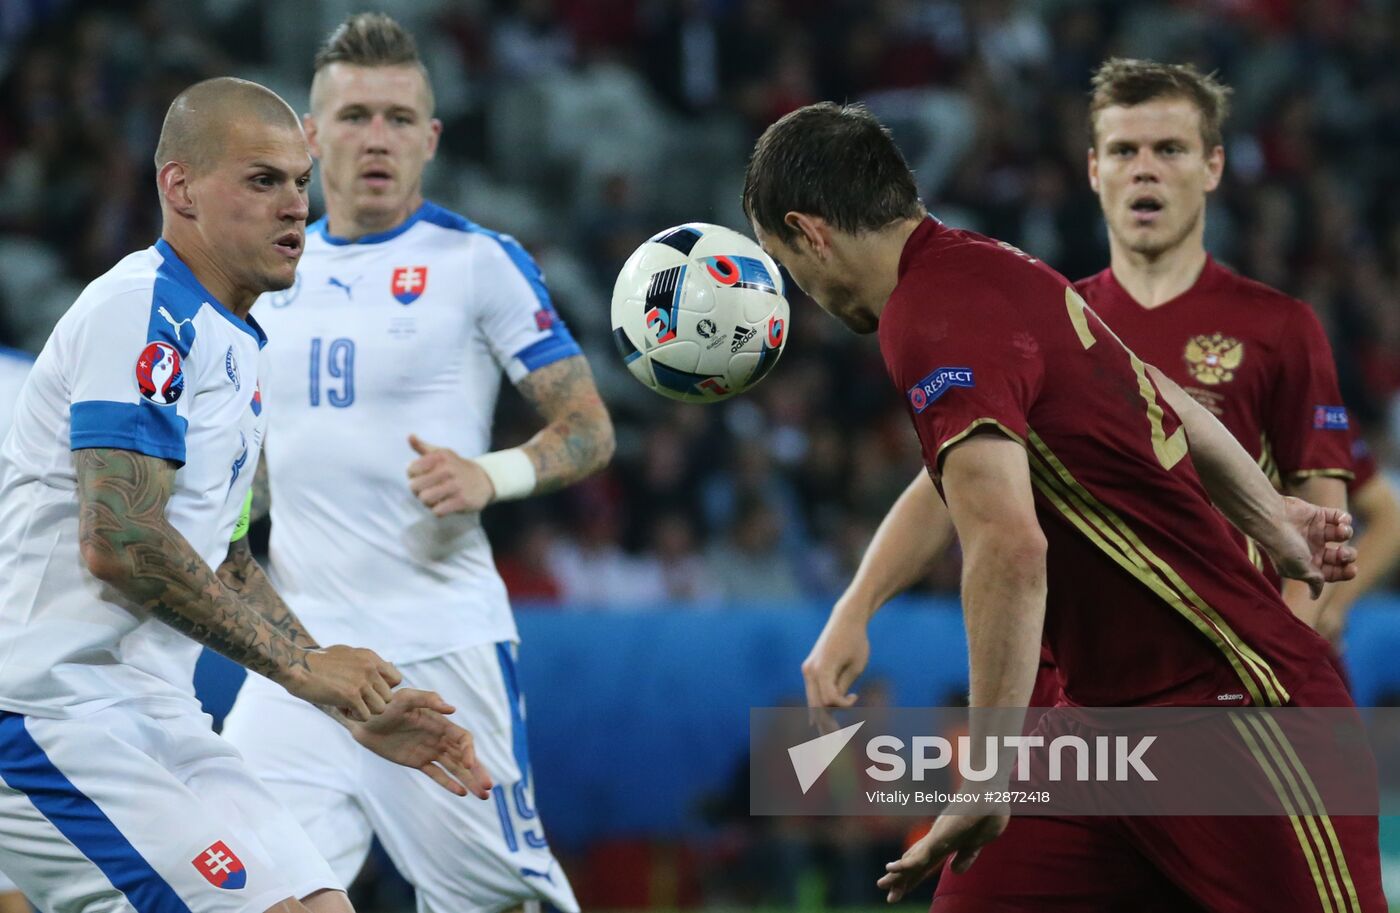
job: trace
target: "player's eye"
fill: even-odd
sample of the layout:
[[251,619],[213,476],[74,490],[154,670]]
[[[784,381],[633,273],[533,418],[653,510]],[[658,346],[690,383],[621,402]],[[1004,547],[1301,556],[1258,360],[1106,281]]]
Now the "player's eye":
[[252,178],[253,183],[261,187],[270,187],[274,186],[274,179],[269,175],[263,174],[261,175],[257,175]]
[[395,123],[402,126],[410,125],[414,122],[412,116],[400,114],[395,116],[394,119]]
[[366,118],[365,113],[360,111],[351,111],[344,113],[341,117],[342,120],[352,123],[358,123],[363,122]]

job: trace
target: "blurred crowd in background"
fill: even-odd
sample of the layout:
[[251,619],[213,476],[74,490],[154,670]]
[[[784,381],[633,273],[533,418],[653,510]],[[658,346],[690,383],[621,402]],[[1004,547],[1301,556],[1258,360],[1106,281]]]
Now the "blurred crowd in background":
[[[557,304],[588,353],[619,427],[619,454],[608,472],[556,496],[492,508],[486,517],[504,576],[517,600],[595,610],[689,602],[769,604],[838,594],[883,513],[919,467],[917,447],[871,338],[853,337],[790,287],[795,316],[783,364],[750,394],[719,406],[680,406],[649,393],[627,376],[610,347],[608,301],[617,268],[640,241],[674,223],[705,220],[745,228],[737,202],[746,155],[759,131],[782,114],[816,99],[862,100],[892,127],[919,180],[923,199],[940,219],[1011,241],[1076,280],[1108,265],[1107,238],[1085,176],[1087,87],[1091,70],[1109,54],[1194,62],[1234,86],[1234,112],[1226,127],[1227,175],[1208,212],[1207,246],[1222,262],[1312,303],[1332,339],[1345,397],[1384,463],[1395,466],[1400,374],[1400,170],[1395,167],[1400,128],[1400,8],[1381,0],[423,0],[374,3],[416,32],[436,87],[445,138],[426,179],[426,195],[482,224],[517,235],[541,263]],[[83,284],[159,233],[151,154],[167,104],[182,87],[207,76],[233,74],[267,83],[303,111],[316,44],[360,2],[260,0],[9,0],[0,3],[0,343],[35,351]],[[521,399],[505,395],[497,421],[499,445],[523,441],[538,425]],[[956,587],[955,552],[923,584],[931,590]]]

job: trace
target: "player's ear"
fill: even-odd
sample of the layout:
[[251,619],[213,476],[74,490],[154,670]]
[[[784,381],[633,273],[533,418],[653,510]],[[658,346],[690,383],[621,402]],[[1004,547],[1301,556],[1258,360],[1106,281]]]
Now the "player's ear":
[[190,193],[189,182],[190,175],[188,166],[183,163],[171,161],[165,164],[158,172],[158,186],[162,200],[174,212],[186,217],[194,218],[196,206]]
[[1207,153],[1205,162],[1208,174],[1205,188],[1208,193],[1215,190],[1222,178],[1225,161],[1225,154],[1223,146],[1217,144]]
[[1087,170],[1090,187],[1095,193],[1099,193],[1099,177],[1097,156],[1095,148],[1092,146],[1087,149]]
[[432,160],[435,156],[436,151],[443,128],[441,120],[436,118],[431,118],[429,122],[429,133],[427,151],[427,159]]
[[303,114],[302,123],[303,127],[311,154],[314,158],[319,159],[321,155],[318,138],[317,123],[315,116],[310,113]]
[[794,246],[805,247],[818,256],[829,246],[829,238],[825,229],[825,222],[808,214],[791,211],[784,216],[784,223],[795,231],[798,236],[794,241]]

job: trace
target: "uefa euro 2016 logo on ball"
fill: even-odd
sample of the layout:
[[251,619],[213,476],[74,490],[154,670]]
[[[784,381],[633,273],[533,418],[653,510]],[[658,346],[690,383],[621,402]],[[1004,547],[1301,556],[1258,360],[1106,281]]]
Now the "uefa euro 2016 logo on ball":
[[775,366],[786,341],[789,311],[778,266],[754,241],[730,229],[705,223],[689,223],[661,232],[640,246],[626,262],[615,284],[611,306],[614,344],[633,376],[663,396],[689,402],[712,402],[725,399],[753,386]]

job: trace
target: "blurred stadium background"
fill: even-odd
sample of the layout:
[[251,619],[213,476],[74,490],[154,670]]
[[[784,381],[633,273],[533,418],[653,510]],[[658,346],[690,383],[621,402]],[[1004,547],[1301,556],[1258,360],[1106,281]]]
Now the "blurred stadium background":
[[[700,219],[745,228],[737,201],[745,155],[764,125],[815,99],[862,100],[893,127],[933,212],[946,221],[1007,239],[1077,279],[1108,264],[1106,237],[1084,175],[1088,74],[1108,54],[1194,61],[1234,86],[1234,113],[1226,128],[1227,176],[1208,213],[1207,247],[1226,264],[1312,303],[1333,341],[1345,398],[1390,473],[1400,459],[1400,207],[1400,8],[1389,0],[390,0],[374,4],[416,32],[433,78],[446,134],[425,186],[428,197],[521,239],[541,263],[559,308],[588,352],[619,427],[618,459],[606,473],[557,496],[493,508],[487,517],[501,569],[519,606],[539,805],[586,908],[875,906],[874,880],[912,821],[760,821],[747,818],[747,708],[801,699],[799,664],[882,514],[918,468],[917,448],[870,339],[851,336],[795,293],[792,338],[780,368],[752,394],[715,407],[680,406],[653,396],[627,377],[608,345],[608,296],[618,267],[638,242],[667,225]],[[168,101],[195,79],[232,73],[266,83],[304,111],[313,50],[338,21],[367,4],[342,0],[0,0],[0,344],[34,352],[85,283],[159,233],[150,154]],[[869,700],[945,705],[966,681],[953,549],[915,595],[876,620]],[[1360,704],[1394,703],[1400,692],[1400,596],[1371,597],[1354,613],[1345,644]],[[412,909],[404,887],[379,861],[357,888],[362,911]],[[216,716],[230,703],[237,675],[214,660],[202,666],[200,686]],[[497,415],[499,444],[516,444],[533,430],[528,408],[507,394]],[[1400,819],[1383,820],[1389,896],[1400,899]]]

